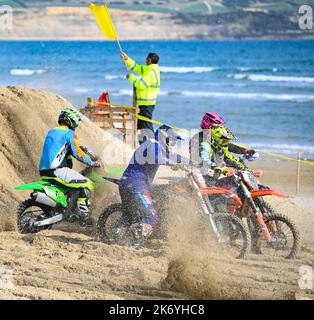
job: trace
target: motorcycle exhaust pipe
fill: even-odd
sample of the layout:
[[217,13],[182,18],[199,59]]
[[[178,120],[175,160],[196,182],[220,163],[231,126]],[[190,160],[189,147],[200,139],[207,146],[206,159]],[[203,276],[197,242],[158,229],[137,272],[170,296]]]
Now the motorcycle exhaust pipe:
[[50,207],[56,207],[57,203],[58,202],[56,202],[50,198],[45,194],[41,192],[36,192],[38,191],[31,193],[31,197],[35,202],[43,204]]

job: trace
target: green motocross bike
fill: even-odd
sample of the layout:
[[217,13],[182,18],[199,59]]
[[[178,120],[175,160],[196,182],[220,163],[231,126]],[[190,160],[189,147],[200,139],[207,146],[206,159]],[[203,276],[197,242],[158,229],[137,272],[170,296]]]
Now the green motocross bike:
[[[88,192],[92,192],[94,188],[94,184],[92,181],[94,177],[92,167],[87,167],[80,173],[84,176],[90,179],[87,183],[77,184],[77,188],[75,188],[68,186],[63,182],[59,183],[58,178],[46,179],[44,178],[40,181],[22,185],[15,188],[17,190],[32,190],[32,192],[29,199],[19,204],[17,211],[17,224],[19,232],[23,234],[28,233],[36,233],[46,229],[50,229],[55,224],[59,222],[64,221],[72,223],[80,219],[77,201],[79,194],[81,188],[85,188]],[[90,157],[94,161],[98,161],[99,158],[85,148],[82,148]]]

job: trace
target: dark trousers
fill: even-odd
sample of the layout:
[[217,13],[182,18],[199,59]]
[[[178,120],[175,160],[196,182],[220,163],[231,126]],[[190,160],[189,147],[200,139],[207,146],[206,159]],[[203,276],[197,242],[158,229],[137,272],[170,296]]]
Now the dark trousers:
[[[153,105],[151,106],[139,106],[139,115],[147,118],[152,119],[152,117],[154,109],[155,106]],[[150,122],[145,121],[138,119],[137,129],[149,129],[153,131],[153,124]]]
[[152,225],[153,227],[156,225],[157,217],[157,213],[155,209],[151,198],[150,193],[148,186],[144,183],[139,183],[141,182],[137,180],[132,183],[131,181],[123,183],[119,186],[119,191],[122,202],[123,217],[121,222],[127,223],[131,223],[142,222]]
[[[138,122],[137,129],[140,130],[138,137],[139,144],[143,143],[148,139],[154,138],[154,133],[153,124],[150,122],[142,120],[139,119]],[[139,115],[140,115],[147,118],[152,119],[152,117],[153,111],[155,106],[139,106]]]

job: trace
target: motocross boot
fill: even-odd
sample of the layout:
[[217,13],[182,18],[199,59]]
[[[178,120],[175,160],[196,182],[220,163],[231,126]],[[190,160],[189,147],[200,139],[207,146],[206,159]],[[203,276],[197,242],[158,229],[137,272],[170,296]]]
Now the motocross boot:
[[136,224],[132,224],[131,227],[130,227],[134,237],[134,240],[133,245],[135,249],[139,249],[142,247],[143,243],[151,234],[153,230],[153,228],[150,224],[140,223],[134,223]]
[[90,204],[88,199],[84,198],[79,198],[77,204],[78,204],[79,214],[79,223],[81,227],[89,227],[93,225],[93,222],[89,215],[89,210]]
[[123,227],[124,229],[126,225],[125,224],[123,221],[120,220],[115,224],[114,229],[114,239],[115,243],[119,244],[122,238],[123,231]]

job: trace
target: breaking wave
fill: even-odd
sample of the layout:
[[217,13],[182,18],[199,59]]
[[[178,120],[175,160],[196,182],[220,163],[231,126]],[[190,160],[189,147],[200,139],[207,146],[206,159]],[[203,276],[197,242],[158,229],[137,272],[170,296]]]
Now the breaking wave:
[[36,74],[42,74],[46,72],[46,70],[40,69],[35,70],[31,69],[11,69],[10,72],[11,75],[20,76],[28,76]]
[[314,147],[310,146],[301,145],[293,144],[275,144],[255,143],[248,143],[249,146],[266,151],[278,153],[288,155],[292,155],[296,156],[296,152],[301,152],[302,155],[307,155],[314,156]]
[[235,75],[228,74],[227,77],[229,78],[233,78],[236,80],[240,80],[247,79],[252,81],[267,82],[265,81],[274,82],[285,82],[304,83],[314,83],[314,77],[306,77],[286,76],[265,75],[249,74],[251,75],[245,74],[233,74]]
[[314,101],[314,95],[309,95],[287,94],[279,94],[257,93],[238,93],[216,92],[209,92],[195,91],[197,92],[189,91],[182,91],[182,95],[186,96],[201,97],[227,98],[243,99],[258,100],[265,100],[282,101],[286,101],[305,102]]
[[169,67],[161,66],[160,68],[161,72],[166,73],[208,73],[213,71],[217,68],[211,67],[173,67]]
[[123,79],[123,77],[122,76],[112,75],[106,75],[105,78],[106,80],[110,80]]

